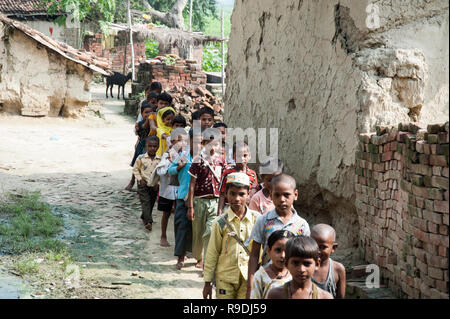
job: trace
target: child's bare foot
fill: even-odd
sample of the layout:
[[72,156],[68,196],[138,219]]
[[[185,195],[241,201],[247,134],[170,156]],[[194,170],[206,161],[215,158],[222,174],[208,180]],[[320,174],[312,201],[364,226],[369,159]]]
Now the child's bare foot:
[[145,226],[146,229],[150,231],[152,230],[152,224],[151,223],[147,223]]
[[161,238],[160,243],[161,246],[164,247],[170,247],[170,245],[166,238]]
[[125,188],[125,190],[130,191],[131,191],[134,185],[134,182],[133,184],[129,183]]
[[202,260],[201,260],[197,262],[195,266],[196,268],[203,269],[203,264]]
[[180,270],[181,270],[184,265],[185,257],[186,256],[179,256],[178,259],[176,266],[177,269]]

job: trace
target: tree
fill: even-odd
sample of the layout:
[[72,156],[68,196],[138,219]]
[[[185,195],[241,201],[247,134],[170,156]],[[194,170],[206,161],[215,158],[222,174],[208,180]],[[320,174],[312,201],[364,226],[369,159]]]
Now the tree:
[[[185,30],[187,29],[185,25],[185,20],[188,16],[189,12],[189,5],[188,7],[189,0],[142,0],[141,3],[144,8],[149,12],[151,16],[155,18],[159,21],[170,27]],[[217,17],[216,6],[216,0],[194,0],[193,5],[193,29],[203,31],[204,29],[207,17]]]

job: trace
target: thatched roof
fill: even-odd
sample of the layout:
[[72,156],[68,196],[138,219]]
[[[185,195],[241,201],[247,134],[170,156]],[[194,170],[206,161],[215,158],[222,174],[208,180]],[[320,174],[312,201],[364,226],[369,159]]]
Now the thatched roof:
[[106,75],[111,75],[110,68],[111,68],[110,63],[107,59],[98,57],[89,52],[82,50],[78,50],[62,42],[58,42],[38,31],[20,22],[8,18],[2,14],[0,14],[0,22],[8,26],[20,31],[29,37],[33,39],[47,48],[74,62],[82,65],[96,72]]
[[[190,45],[197,46],[206,42],[216,42],[227,41],[227,39],[222,39],[218,37],[208,36],[203,35],[201,32],[192,32],[160,26],[155,26],[151,24],[137,24],[132,26],[133,31],[138,37],[146,39],[152,39],[158,41],[158,42],[172,45],[177,44],[182,47],[187,47]],[[128,26],[126,25],[115,24],[111,23],[110,28],[115,30],[128,31]]]

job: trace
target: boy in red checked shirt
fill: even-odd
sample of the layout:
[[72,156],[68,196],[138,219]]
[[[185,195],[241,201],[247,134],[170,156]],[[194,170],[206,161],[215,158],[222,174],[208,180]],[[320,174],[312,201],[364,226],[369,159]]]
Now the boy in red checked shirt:
[[249,204],[251,198],[257,191],[258,183],[256,174],[254,170],[250,169],[247,165],[251,157],[248,146],[244,141],[240,143],[235,143],[233,146],[233,158],[235,162],[235,165],[230,165],[223,171],[221,179],[220,188],[220,197],[219,199],[217,215],[221,215],[223,211],[226,202],[225,193],[226,186],[227,180],[227,176],[232,173],[240,172],[248,175],[250,182],[250,194],[247,200],[247,204]]
[[221,141],[214,139],[214,132],[210,136],[207,128],[203,134],[203,139],[202,144],[204,148],[199,155],[194,158],[191,166],[188,171],[191,176],[188,193],[187,204],[187,218],[192,221],[192,252],[193,256],[197,261],[196,268],[203,268],[203,258],[206,253],[207,246],[209,241],[212,221],[216,218],[218,204],[220,179],[224,166],[223,156],[220,153]]

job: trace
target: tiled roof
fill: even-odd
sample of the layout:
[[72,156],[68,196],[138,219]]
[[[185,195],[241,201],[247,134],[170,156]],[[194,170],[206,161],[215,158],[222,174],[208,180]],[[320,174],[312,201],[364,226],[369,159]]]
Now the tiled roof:
[[0,12],[7,15],[20,14],[18,15],[41,14],[46,14],[48,6],[43,3],[43,1],[35,0],[0,0]]
[[18,30],[48,48],[59,54],[65,58],[73,61],[102,74],[107,75],[113,74],[110,71],[111,67],[110,62],[105,58],[98,57],[91,53],[83,50],[78,50],[62,42],[58,42],[36,30],[35,30],[24,24],[15,20],[10,19],[0,13],[0,22]]

